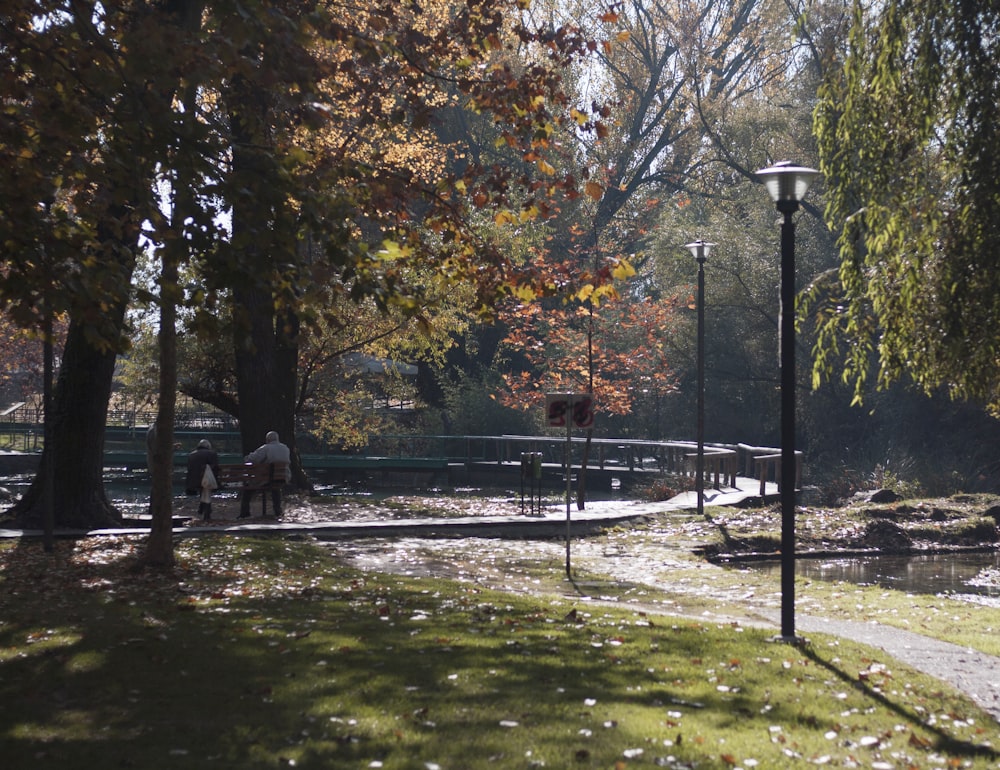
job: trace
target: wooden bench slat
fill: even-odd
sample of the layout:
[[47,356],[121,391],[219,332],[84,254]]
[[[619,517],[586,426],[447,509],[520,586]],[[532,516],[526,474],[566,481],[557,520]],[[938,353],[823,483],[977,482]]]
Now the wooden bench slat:
[[218,482],[221,486],[230,485],[237,485],[249,490],[268,490],[283,487],[286,483],[286,471],[289,464],[282,462],[253,464],[248,463],[240,464],[224,464],[219,466]]

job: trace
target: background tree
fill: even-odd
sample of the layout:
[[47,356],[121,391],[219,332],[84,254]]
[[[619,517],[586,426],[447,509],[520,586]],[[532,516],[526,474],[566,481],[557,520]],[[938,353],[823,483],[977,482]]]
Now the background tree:
[[[114,5],[82,3],[58,10],[33,1],[5,5],[0,41],[3,50],[2,89],[7,116],[0,142],[4,158],[1,185],[6,192],[0,222],[5,261],[0,296],[11,305],[18,323],[44,328],[40,313],[67,313],[69,324],[51,415],[51,439],[44,448],[39,477],[14,509],[24,524],[37,523],[41,510],[54,509],[61,525],[78,527],[117,521],[102,488],[103,434],[116,354],[125,347],[124,316],[144,223],[157,221],[158,207],[153,182],[156,165],[166,157],[162,138],[146,129],[169,114],[179,78],[170,64],[178,52],[175,21],[179,3]],[[41,482],[51,472],[61,483],[48,488]]]
[[1000,295],[996,287],[998,260],[995,244],[1000,226],[1000,188],[998,184],[1000,79],[995,65],[1000,51],[1000,10],[993,4],[963,2],[948,4],[908,0],[883,6],[855,3],[849,48],[843,69],[829,73],[815,117],[822,169],[829,188],[827,217],[839,236],[840,266],[836,279],[817,287],[815,316],[819,339],[815,370],[818,378],[840,370],[861,399],[872,371],[879,387],[908,376],[928,393],[942,387],[953,397],[979,400],[998,410],[998,340],[993,332],[1000,317]]
[[[589,304],[576,301],[520,304],[504,314],[509,329],[500,352],[501,357],[517,360],[517,366],[503,373],[507,389],[500,402],[517,409],[534,410],[540,416],[547,392],[586,392],[594,394],[601,418],[631,414],[638,404],[648,399],[668,395],[676,386],[667,354],[678,303],[673,299],[652,300],[630,296],[626,291],[604,294],[604,299],[598,300],[588,291]],[[629,435],[632,431],[620,424],[615,427],[606,424],[600,429],[610,435]]]
[[[578,66],[576,103],[606,103],[612,117],[606,131],[575,138],[579,156],[597,171],[586,177],[586,194],[549,224],[554,234],[548,249],[553,263],[575,258],[578,270],[597,273],[625,257],[639,268],[641,277],[630,292],[632,299],[652,308],[674,293],[675,284],[657,283],[650,246],[660,212],[682,201],[728,199],[727,185],[752,185],[753,151],[736,153],[721,134],[758,94],[784,89],[790,74],[788,51],[797,41],[787,33],[792,26],[784,3],[722,0],[696,4],[666,0],[638,0],[609,7],[581,3],[570,7],[575,22],[587,28],[598,41],[593,58]],[[598,331],[597,309],[589,308],[588,335]],[[654,414],[658,415],[664,394],[654,387],[651,401]],[[587,382],[600,378],[597,359],[590,361]],[[583,349],[601,348],[601,341],[589,341]],[[673,340],[663,339],[664,350]]]
[[[161,305],[189,300],[196,309],[191,328],[208,330],[214,309],[232,300],[244,442],[255,443],[269,407],[278,406],[273,425],[291,438],[299,325],[321,316],[327,287],[407,312],[420,308],[427,284],[407,282],[409,262],[436,272],[435,288],[472,281],[477,308],[488,308],[515,277],[505,254],[480,238],[469,216],[475,208],[496,207],[507,217],[534,216],[532,208],[520,210],[523,190],[534,189],[530,174],[468,164],[461,177],[416,172],[397,144],[359,148],[358,136],[398,137],[400,126],[418,131],[442,105],[433,84],[443,82],[504,125],[505,142],[544,154],[545,138],[562,119],[565,103],[556,71],[583,43],[573,32],[557,29],[536,35],[519,28],[516,2],[465,6],[451,14],[446,6],[422,6],[373,3],[364,13],[330,3],[308,9],[293,3],[206,4],[195,30],[180,23],[193,3],[74,4],[63,13],[27,0],[5,9],[0,43],[9,54],[3,80],[11,121],[3,137],[6,191],[18,190],[3,218],[6,269],[2,290],[28,324],[34,323],[32,298],[52,295],[51,312],[69,311],[71,322],[54,410],[55,438],[45,449],[43,468],[54,463],[62,480],[55,506],[64,525],[87,526],[115,521],[102,484],[103,429],[116,353],[125,348],[124,316],[138,251],[148,243],[166,258],[158,299]],[[489,62],[491,50],[530,45],[545,53],[517,71]],[[177,297],[172,271],[188,259],[205,281],[188,296]],[[159,416],[157,464],[169,468],[169,402]],[[36,484],[17,506],[26,523],[44,493]],[[181,193],[185,196],[176,220],[162,213],[163,196]],[[306,235],[322,246],[323,260],[298,245]],[[551,179],[544,195],[570,187],[571,179]],[[182,87],[192,84],[193,101],[177,100]],[[363,106],[360,117],[337,109]],[[170,374],[164,370],[161,388],[169,389]]]

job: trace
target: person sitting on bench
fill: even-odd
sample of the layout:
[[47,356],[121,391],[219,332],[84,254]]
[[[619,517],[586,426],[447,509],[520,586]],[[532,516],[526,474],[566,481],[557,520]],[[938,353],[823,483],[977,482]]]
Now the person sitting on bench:
[[[266,435],[264,444],[246,456],[245,461],[255,465],[279,462],[285,463],[285,476],[284,480],[286,483],[291,480],[290,460],[290,451],[287,445],[280,442],[278,433],[270,430]],[[248,518],[250,514],[250,502],[255,490],[246,487],[242,493],[240,518]],[[274,516],[279,519],[282,514],[282,493],[279,485],[271,488]],[[263,495],[268,490],[260,490]]]

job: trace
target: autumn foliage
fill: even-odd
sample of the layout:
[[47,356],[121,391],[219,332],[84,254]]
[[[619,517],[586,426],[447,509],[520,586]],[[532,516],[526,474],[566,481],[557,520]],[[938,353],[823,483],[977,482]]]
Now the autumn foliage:
[[[677,301],[673,299],[638,298],[618,289],[614,281],[596,286],[587,283],[573,295],[511,306],[503,315],[509,330],[504,342],[509,367],[503,376],[509,390],[500,397],[504,403],[515,408],[530,409],[542,404],[546,392],[585,392],[594,394],[597,414],[628,415],[636,399],[645,394],[664,395],[676,390],[676,378],[669,359],[669,339],[676,322]],[[629,274],[624,266],[610,272],[623,276]]]

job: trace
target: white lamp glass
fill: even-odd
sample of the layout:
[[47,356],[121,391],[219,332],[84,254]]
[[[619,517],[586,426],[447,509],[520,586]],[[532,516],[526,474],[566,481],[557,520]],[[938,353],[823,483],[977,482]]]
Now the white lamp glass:
[[706,242],[702,240],[699,240],[685,245],[685,248],[689,249],[689,250],[695,258],[707,258],[711,250],[716,244],[714,243]]
[[782,161],[771,167],[757,171],[756,176],[765,186],[770,196],[775,203],[788,202],[800,202],[804,197],[810,185],[820,173],[815,169],[799,166],[789,161]]

